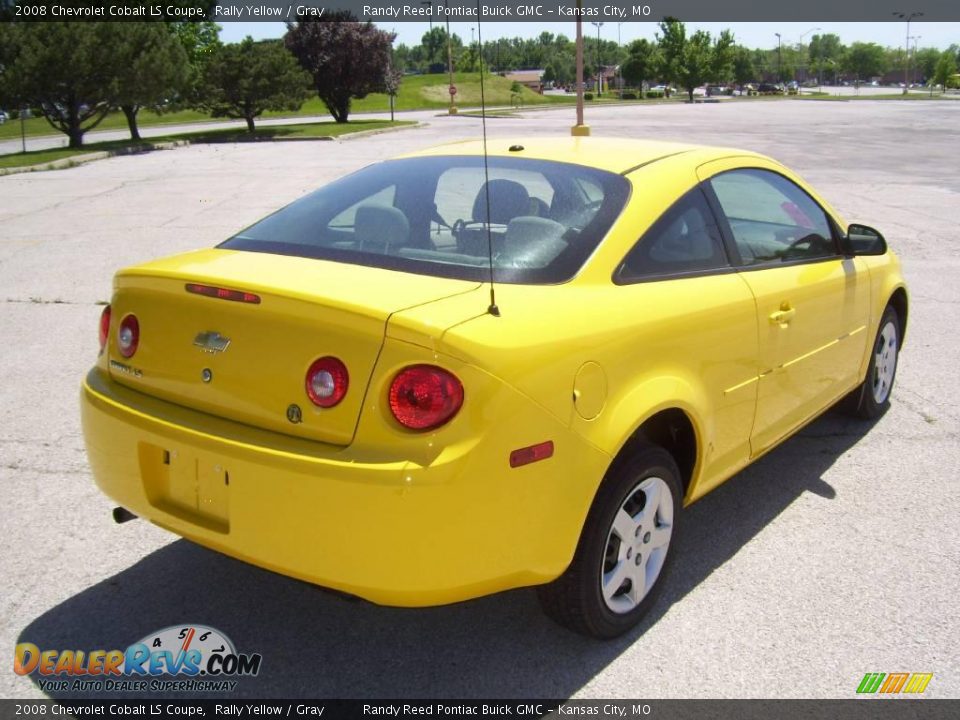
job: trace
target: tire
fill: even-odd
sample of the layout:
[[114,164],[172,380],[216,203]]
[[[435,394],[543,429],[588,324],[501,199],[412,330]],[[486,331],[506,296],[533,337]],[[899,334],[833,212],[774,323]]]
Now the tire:
[[875,419],[883,415],[890,407],[890,400],[896,375],[901,339],[901,334],[899,318],[895,309],[889,305],[885,310],[880,322],[878,332],[873,344],[866,377],[861,386],[850,395],[847,407],[854,416],[867,420]]
[[571,565],[558,579],[537,589],[543,611],[557,623],[580,634],[602,639],[614,638],[634,628],[654,604],[672,563],[671,544],[676,537],[682,497],[679,471],[672,456],[659,446],[641,445],[626,462],[616,463],[605,478],[590,509]]

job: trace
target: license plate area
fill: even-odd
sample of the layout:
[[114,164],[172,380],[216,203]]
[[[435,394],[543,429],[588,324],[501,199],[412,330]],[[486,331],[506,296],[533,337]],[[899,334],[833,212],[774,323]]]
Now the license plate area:
[[150,503],[157,509],[186,521],[220,533],[229,533],[229,471],[223,462],[207,457],[202,458],[181,448],[166,448],[148,443],[141,443],[139,447],[139,464],[145,491]]

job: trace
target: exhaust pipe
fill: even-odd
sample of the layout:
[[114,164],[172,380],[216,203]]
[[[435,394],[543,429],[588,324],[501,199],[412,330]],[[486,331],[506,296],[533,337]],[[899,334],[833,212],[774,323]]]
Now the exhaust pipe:
[[112,511],[113,520],[118,524],[122,524],[132,520],[137,519],[137,516],[125,508],[117,506]]

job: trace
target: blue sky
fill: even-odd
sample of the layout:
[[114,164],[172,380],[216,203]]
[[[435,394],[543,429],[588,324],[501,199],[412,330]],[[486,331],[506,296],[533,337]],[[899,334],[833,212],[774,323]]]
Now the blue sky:
[[[781,33],[783,44],[798,43],[802,34],[806,42],[815,33],[836,33],[846,45],[857,41],[873,41],[885,46],[902,47],[906,36],[906,24],[901,21],[877,23],[688,23],[689,28],[706,30],[715,35],[727,27],[733,31],[738,43],[751,47],[777,47],[776,32]],[[575,23],[532,23],[484,22],[480,28],[485,41],[514,36],[533,37],[544,31],[574,37]],[[935,23],[913,22],[910,27],[910,36],[919,36],[919,48],[934,46],[942,50],[954,42],[960,44],[960,23]],[[221,38],[225,42],[236,42],[249,35],[257,39],[279,37],[285,32],[285,24],[272,22],[231,22],[222,24]],[[396,43],[417,44],[428,28],[428,23],[408,22],[397,23],[383,22],[380,27],[398,33]],[[644,37],[652,40],[657,28],[655,23],[631,23],[622,23],[619,29],[622,42]],[[477,28],[475,23],[451,23],[451,31],[467,41],[471,39],[471,28]],[[606,23],[601,29],[601,37],[608,40],[617,40],[618,23]],[[596,28],[585,22],[583,30],[595,38]],[[811,30],[819,26],[821,30]]]

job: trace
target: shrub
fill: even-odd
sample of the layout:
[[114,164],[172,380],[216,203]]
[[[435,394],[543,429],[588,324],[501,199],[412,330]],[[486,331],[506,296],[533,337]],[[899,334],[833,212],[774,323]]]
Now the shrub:
[[585,92],[584,95],[584,100],[586,101],[592,101],[594,96],[592,92]]

